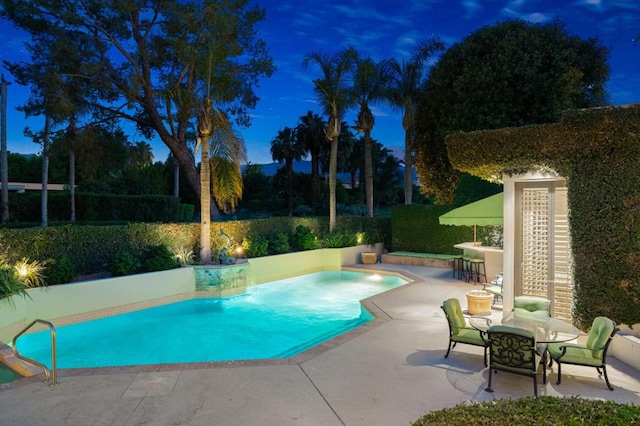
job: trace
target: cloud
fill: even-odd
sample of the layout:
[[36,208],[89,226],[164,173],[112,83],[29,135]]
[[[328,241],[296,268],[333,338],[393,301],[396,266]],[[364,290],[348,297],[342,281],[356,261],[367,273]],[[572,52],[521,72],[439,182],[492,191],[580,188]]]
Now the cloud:
[[462,0],[461,3],[462,6],[465,10],[465,19],[470,19],[474,17],[482,8],[481,4],[476,0]]
[[369,106],[372,113],[375,117],[384,117],[389,116],[389,113],[385,110],[378,106],[375,106],[371,105]]

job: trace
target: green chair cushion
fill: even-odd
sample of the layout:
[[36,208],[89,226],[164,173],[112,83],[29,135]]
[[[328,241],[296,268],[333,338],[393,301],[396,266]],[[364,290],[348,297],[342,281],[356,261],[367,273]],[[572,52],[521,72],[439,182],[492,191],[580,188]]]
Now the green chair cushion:
[[593,350],[593,356],[597,358],[602,358],[603,349],[612,333],[613,333],[616,326],[614,322],[608,318],[601,316],[595,318],[592,324],[592,327],[588,336],[586,344],[587,348]]
[[485,291],[492,294],[502,296],[503,289],[502,286],[492,285],[487,285],[484,287],[484,291]]
[[[593,366],[598,367],[602,365],[602,359],[598,357],[593,357],[593,351],[583,346],[569,343],[549,343],[547,349],[552,359],[567,363]],[[560,358],[562,351],[561,347],[567,346],[566,354]]]
[[550,316],[550,312],[551,304],[549,300],[541,297],[531,296],[519,296],[514,299],[514,307],[513,311],[515,315],[526,316],[531,316],[541,318],[545,318]]
[[467,328],[460,328],[458,334],[451,337],[451,341],[465,343],[481,346],[485,346],[486,344],[485,340],[481,336],[480,331],[475,329]]
[[[605,317],[596,317],[593,322],[590,332],[587,339],[586,345],[581,345],[570,343],[549,343],[548,348],[550,356],[557,361],[561,362],[599,367],[603,365],[603,359],[604,349],[615,330],[615,323],[611,320]],[[567,347],[566,353],[562,356],[562,347]]]
[[464,317],[462,309],[459,302],[457,298],[452,298],[447,300],[443,303],[443,307],[449,322],[451,326],[452,335],[456,335],[459,334],[460,330],[465,328],[467,326],[466,321]]

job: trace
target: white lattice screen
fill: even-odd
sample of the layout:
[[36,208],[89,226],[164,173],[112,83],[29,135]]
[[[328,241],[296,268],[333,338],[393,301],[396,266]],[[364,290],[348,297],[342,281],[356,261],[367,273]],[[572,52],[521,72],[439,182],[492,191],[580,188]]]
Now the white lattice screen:
[[568,218],[568,207],[567,188],[555,188],[555,193],[554,211],[553,254],[553,268],[552,295],[554,314],[557,318],[568,320],[572,320],[573,292],[573,267]]
[[519,290],[520,294],[546,297],[552,300],[553,316],[567,320],[571,320],[571,310],[573,302],[573,285],[571,253],[568,220],[568,214],[567,191],[565,187],[541,184],[542,187],[521,187],[521,249]]
[[549,263],[549,193],[547,189],[529,188],[523,188],[522,199],[522,294],[537,296],[548,297]]

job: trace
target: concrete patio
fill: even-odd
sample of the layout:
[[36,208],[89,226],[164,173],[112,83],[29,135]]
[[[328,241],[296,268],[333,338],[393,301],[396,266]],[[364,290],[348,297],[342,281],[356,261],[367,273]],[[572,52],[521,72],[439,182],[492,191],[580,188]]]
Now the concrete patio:
[[[292,359],[237,363],[155,366],[86,370],[60,370],[58,377],[58,386],[50,387],[42,383],[42,376],[0,386],[0,425],[324,425],[407,425],[425,413],[462,403],[533,396],[533,386],[530,378],[501,373],[494,377],[494,393],[484,392],[489,371],[483,365],[481,348],[458,344],[448,359],[444,358],[448,341],[448,327],[441,306],[442,300],[455,296],[466,306],[465,292],[475,286],[451,278],[451,270],[411,266],[378,264],[365,267],[398,271],[414,279],[414,283],[373,298],[370,305],[380,318],[374,323]],[[574,395],[640,405],[640,372],[610,356],[608,362],[609,377],[615,390],[610,392],[593,368],[564,365],[562,385],[556,385],[556,366],[549,372],[547,385],[539,378],[539,394],[560,397]]]

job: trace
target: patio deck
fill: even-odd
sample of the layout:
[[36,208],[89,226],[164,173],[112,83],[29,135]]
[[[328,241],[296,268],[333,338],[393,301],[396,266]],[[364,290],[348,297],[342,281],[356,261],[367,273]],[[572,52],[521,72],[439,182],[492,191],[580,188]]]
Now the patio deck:
[[[445,298],[456,297],[466,306],[465,294],[473,285],[452,279],[450,270],[400,265],[359,265],[365,268],[398,271],[415,279],[414,283],[376,297],[370,303],[384,318],[375,325],[331,342],[320,350],[287,360],[229,363],[221,365],[189,364],[156,367],[152,366],[88,370],[59,370],[57,387],[49,387],[41,382],[42,377],[27,379],[0,387],[0,424],[31,425],[176,425],[406,425],[428,412],[462,403],[531,396],[533,392],[530,378],[509,374],[494,377],[494,393],[485,392],[488,371],[482,364],[482,349],[466,345],[455,347],[448,359],[444,358],[448,340],[448,327],[440,306]],[[562,385],[555,385],[557,367],[551,368],[546,386],[539,380],[539,394],[562,397],[574,395],[640,405],[640,372],[609,356],[608,371],[614,391],[609,391],[593,368],[564,365]]]

